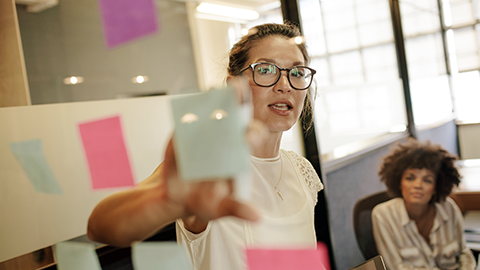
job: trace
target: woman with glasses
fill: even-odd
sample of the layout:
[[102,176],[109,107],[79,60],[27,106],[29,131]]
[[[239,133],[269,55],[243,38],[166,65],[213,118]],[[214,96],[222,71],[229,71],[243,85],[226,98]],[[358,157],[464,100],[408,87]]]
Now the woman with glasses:
[[[293,126],[301,116],[311,113],[311,101],[309,91],[315,71],[308,67],[309,59],[305,45],[296,26],[288,24],[264,24],[252,28],[247,35],[234,45],[230,52],[227,82],[232,82],[241,77],[247,78],[251,93],[254,123],[257,127],[250,130],[252,179],[253,185],[252,201],[247,204],[233,199],[231,187],[226,187],[226,181],[195,183],[172,195],[165,183],[176,180],[176,171],[173,146],[169,143],[164,163],[137,188],[107,198],[98,205],[90,217],[88,233],[93,240],[114,245],[128,246],[134,241],[142,240],[154,234],[170,221],[176,220],[177,241],[184,244],[189,252],[194,269],[246,269],[245,249],[259,247],[286,248],[316,248],[316,238],[314,226],[314,210],[317,200],[317,194],[323,187],[311,164],[303,157],[293,152],[280,149],[282,134]],[[256,133],[264,134],[259,138]]]

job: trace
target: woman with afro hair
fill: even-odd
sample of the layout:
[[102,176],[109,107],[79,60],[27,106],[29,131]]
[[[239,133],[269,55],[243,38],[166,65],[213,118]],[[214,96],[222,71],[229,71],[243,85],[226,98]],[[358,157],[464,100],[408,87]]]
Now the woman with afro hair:
[[452,199],[448,197],[454,187],[460,183],[460,176],[454,162],[457,158],[438,145],[434,145],[429,142],[420,142],[414,139],[409,139],[406,143],[398,145],[388,156],[384,157],[383,162],[379,171],[380,180],[386,184],[388,194],[394,198],[375,207],[372,212],[373,232],[378,251],[384,260],[388,270],[408,269],[475,269],[475,260],[465,241],[463,233],[463,219],[461,211]]

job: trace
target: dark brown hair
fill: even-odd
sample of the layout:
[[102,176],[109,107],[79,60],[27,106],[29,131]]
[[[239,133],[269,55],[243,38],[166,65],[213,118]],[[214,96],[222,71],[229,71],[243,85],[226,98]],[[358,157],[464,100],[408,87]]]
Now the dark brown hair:
[[401,181],[404,171],[408,169],[427,169],[433,172],[436,176],[435,187],[435,193],[430,202],[442,202],[451,192],[452,188],[460,183],[460,175],[454,163],[458,158],[447,151],[440,146],[432,144],[428,141],[422,143],[412,138],[410,138],[407,142],[397,145],[388,156],[383,158],[383,162],[379,171],[380,180],[386,184],[389,195],[395,197],[402,197],[401,186]]
[[[259,41],[270,36],[277,36],[289,39],[301,36],[301,33],[298,27],[294,24],[287,22],[283,24],[268,23],[256,26],[250,29],[247,35],[243,36],[232,48],[229,55],[229,61],[227,70],[229,75],[234,76],[240,75],[241,70],[251,63],[247,63],[250,49]],[[313,114],[313,108],[309,90],[307,88],[307,93],[304,104],[301,117],[303,119]],[[310,58],[308,54],[306,46],[304,42],[297,45],[303,56],[305,64],[307,66],[310,62]],[[311,127],[313,123],[313,117],[310,117],[310,121],[308,123],[304,123],[304,128],[308,131]]]

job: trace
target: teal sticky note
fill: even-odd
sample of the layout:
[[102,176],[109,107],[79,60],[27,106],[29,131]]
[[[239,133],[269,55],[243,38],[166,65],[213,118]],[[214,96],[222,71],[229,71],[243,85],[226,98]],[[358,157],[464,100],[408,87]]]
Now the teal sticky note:
[[135,270],[150,270],[154,269],[169,270],[190,270],[192,269],[190,261],[183,247],[174,242],[140,242],[132,245],[132,261]]
[[55,257],[57,264],[57,270],[101,270],[101,266],[96,252],[93,244],[81,242],[67,241],[63,242],[56,243],[54,247]]
[[225,88],[198,94],[179,97],[172,99],[172,106],[175,125],[174,142],[178,167],[181,177],[186,180],[191,180],[209,178],[233,178],[248,170],[248,149],[245,137],[246,126],[240,105],[237,102],[234,90],[230,88]]
[[62,189],[49,165],[44,153],[42,141],[39,139],[30,140],[10,143],[10,149],[22,167],[36,192],[55,194],[63,194]]

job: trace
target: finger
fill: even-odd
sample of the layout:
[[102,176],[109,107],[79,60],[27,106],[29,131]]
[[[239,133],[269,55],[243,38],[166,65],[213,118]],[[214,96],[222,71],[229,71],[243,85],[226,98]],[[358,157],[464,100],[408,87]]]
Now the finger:
[[245,203],[240,202],[239,200],[235,199],[233,191],[234,187],[233,180],[228,180],[227,184],[229,191],[229,195],[223,198],[220,204],[219,203],[218,214],[220,216],[234,216],[243,219],[251,221],[256,221],[260,218],[255,208]]
[[165,179],[169,179],[172,175],[176,175],[176,164],[174,148],[173,143],[173,136],[172,136],[169,141],[166,149],[163,163],[164,168],[163,172],[164,172]]
[[218,207],[223,198],[228,197],[231,193],[229,188],[225,181],[210,181],[206,182],[191,183],[190,186],[195,184],[195,188],[189,194],[185,202],[189,213],[196,216],[202,220],[207,222],[208,221],[220,217],[218,213]]
[[229,196],[220,203],[218,211],[219,217],[228,216],[233,216],[250,221],[256,221],[259,219],[259,215],[256,209],[248,204],[242,203],[236,200],[231,196]]

